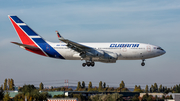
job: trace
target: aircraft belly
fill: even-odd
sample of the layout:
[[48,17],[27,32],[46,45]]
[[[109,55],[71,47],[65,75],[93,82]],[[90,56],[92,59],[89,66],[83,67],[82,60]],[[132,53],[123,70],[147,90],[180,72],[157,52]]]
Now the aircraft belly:
[[67,60],[80,60],[82,58],[78,55],[80,54],[74,51],[75,50],[65,49],[59,49],[58,52]]

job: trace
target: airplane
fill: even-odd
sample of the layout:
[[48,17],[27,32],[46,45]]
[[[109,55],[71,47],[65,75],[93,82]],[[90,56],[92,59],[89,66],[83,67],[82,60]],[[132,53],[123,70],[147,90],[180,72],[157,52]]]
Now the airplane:
[[153,58],[159,56],[160,56],[166,53],[166,51],[161,48],[161,47],[149,44],[134,42],[116,42],[96,43],[78,43],[64,38],[60,35],[58,31],[56,31],[58,38],[61,42],[57,43],[53,43],[45,40],[33,30],[25,23],[19,18],[15,16],[8,15],[9,18],[11,22],[21,41],[21,43],[15,42],[10,42],[17,45],[18,45],[22,48],[28,51],[44,56],[58,59],[73,60],[85,60],[85,63],[81,63],[83,67],[88,66],[92,66],[91,67],[95,66],[95,62],[112,63],[116,63],[117,60],[142,60],[141,66],[145,66],[145,59]]

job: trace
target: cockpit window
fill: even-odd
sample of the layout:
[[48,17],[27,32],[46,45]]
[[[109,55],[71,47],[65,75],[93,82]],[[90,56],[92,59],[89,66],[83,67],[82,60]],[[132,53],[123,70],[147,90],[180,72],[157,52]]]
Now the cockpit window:
[[160,50],[164,51],[161,47],[157,47],[158,50]]

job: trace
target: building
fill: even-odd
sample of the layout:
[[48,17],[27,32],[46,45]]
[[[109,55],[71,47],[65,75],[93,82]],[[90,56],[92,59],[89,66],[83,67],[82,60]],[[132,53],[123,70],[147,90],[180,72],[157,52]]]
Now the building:
[[78,99],[76,98],[47,98],[48,101],[78,101]]
[[[154,98],[156,96],[161,98],[164,94],[162,93],[148,93],[148,95],[152,95]],[[146,96],[146,93],[140,93],[140,97],[142,98],[145,94]]]

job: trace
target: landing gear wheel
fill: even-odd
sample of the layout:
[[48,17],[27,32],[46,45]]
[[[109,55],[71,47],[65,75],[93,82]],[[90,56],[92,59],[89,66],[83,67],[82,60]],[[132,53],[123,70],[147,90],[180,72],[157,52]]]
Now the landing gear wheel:
[[95,64],[94,62],[91,62],[91,63],[92,68]]
[[85,67],[86,65],[86,63],[83,63],[82,66]]
[[89,62],[86,63],[88,67],[92,64]]
[[141,66],[145,66],[145,62],[144,64],[145,59],[143,59],[141,65]]
[[143,62],[140,64],[143,66],[145,66],[145,63]]

